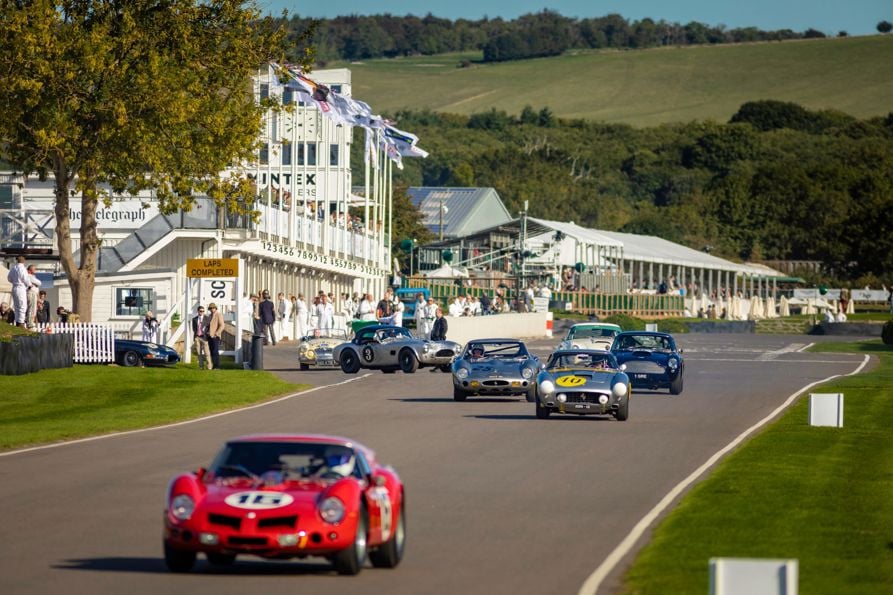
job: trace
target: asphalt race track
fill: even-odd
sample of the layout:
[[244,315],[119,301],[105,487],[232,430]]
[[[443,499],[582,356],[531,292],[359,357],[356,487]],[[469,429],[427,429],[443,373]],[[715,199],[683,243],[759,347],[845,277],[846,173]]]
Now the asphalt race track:
[[[863,359],[856,355],[798,353],[811,339],[804,336],[728,335],[678,335],[686,357],[685,392],[676,398],[665,392],[635,391],[627,423],[606,418],[557,416],[537,421],[532,404],[517,400],[471,398],[465,403],[453,402],[449,375],[424,369],[413,375],[358,374],[353,382],[304,394],[274,404],[185,425],[0,456],[0,497],[4,503],[0,552],[0,593],[126,593],[130,595],[166,593],[451,593],[577,593],[584,581],[648,510],[695,468],[807,383],[854,370]],[[190,575],[173,575],[165,569],[161,548],[163,497],[172,475],[206,465],[225,438],[254,432],[300,432],[331,433],[354,438],[375,450],[380,460],[396,467],[407,486],[407,550],[402,564],[394,570],[366,568],[358,577],[338,577],[323,559],[277,562],[241,557],[232,568],[211,568],[202,558]],[[339,371],[296,372],[296,347],[292,344],[266,349],[265,365],[290,380],[330,386],[350,378]],[[610,574],[600,593],[616,591],[622,567]],[[558,339],[530,344],[543,357]]]

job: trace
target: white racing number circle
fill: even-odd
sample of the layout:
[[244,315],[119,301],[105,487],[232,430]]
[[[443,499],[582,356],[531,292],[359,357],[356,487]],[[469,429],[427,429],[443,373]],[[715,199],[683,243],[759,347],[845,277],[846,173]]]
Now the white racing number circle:
[[367,362],[371,362],[374,357],[374,351],[372,347],[367,345],[363,348],[362,353],[363,359]]
[[293,502],[293,497],[288,494],[278,492],[258,491],[246,491],[233,494],[225,498],[225,503],[230,506],[237,508],[256,510],[261,509],[272,509],[287,506]]

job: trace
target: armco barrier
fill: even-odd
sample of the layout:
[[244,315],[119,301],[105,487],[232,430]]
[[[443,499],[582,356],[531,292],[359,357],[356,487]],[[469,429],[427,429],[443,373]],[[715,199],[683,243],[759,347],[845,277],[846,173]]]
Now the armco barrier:
[[43,369],[73,367],[74,339],[73,335],[57,334],[34,334],[14,337],[10,342],[0,342],[0,375],[20,375],[35,372]]
[[472,339],[487,338],[504,338],[533,339],[546,337],[546,330],[547,312],[536,312],[534,313],[510,313],[485,316],[465,317],[447,317],[448,324],[447,339],[464,345]]

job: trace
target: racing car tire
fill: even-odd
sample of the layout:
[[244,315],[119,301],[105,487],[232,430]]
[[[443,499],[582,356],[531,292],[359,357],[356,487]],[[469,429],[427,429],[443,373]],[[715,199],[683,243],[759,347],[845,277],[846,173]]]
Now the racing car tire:
[[218,566],[230,566],[234,564],[236,558],[236,554],[228,554],[208,552],[206,555],[208,561],[211,565]]
[[547,407],[543,406],[540,402],[536,402],[536,415],[537,419],[548,419],[552,411]]
[[623,398],[617,410],[614,414],[615,419],[619,421],[627,421],[629,414],[629,406],[630,400],[629,395],[623,396]]
[[124,353],[121,359],[122,365],[126,367],[135,367],[141,365],[141,359],[138,353],[134,351],[128,351]]
[[300,366],[300,370],[303,371],[307,371],[310,369],[310,365],[308,364],[301,363]]
[[340,356],[340,363],[342,371],[349,374],[356,374],[360,368],[360,362],[356,353],[350,349],[345,349]]
[[364,505],[361,509],[354,540],[350,546],[336,553],[332,558],[333,565],[337,573],[341,575],[356,575],[361,571],[365,562],[367,555],[367,514]]
[[165,562],[169,570],[173,572],[184,573],[190,571],[194,566],[196,559],[196,551],[178,549],[170,546],[165,541],[164,546],[164,556]]
[[399,361],[400,367],[403,373],[410,374],[415,373],[419,366],[418,360],[412,350],[408,348],[403,348],[399,354]]
[[537,399],[536,398],[536,384],[531,384],[525,393],[526,401],[530,403],[535,403]]
[[405,513],[402,502],[398,516],[397,524],[390,539],[376,550],[369,553],[369,557],[373,566],[379,568],[394,568],[399,564],[402,558],[405,545]]
[[466,401],[468,394],[460,388],[454,386],[454,393],[453,397],[455,401]]
[[683,376],[680,374],[676,379],[671,382],[669,388],[670,394],[675,395],[680,395],[683,391]]

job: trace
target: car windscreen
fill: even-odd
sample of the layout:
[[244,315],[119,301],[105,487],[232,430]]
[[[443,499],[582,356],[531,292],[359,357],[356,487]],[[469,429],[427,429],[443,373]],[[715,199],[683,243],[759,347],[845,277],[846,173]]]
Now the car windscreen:
[[619,335],[612,346],[612,350],[673,350],[675,347],[671,339],[665,336],[659,335]]
[[524,358],[529,355],[523,343],[517,342],[470,342],[465,353],[465,358],[474,358],[478,357],[507,359]]
[[348,467],[355,458],[353,450],[345,446],[320,443],[282,442],[233,442],[227,444],[217,455],[208,470],[207,478],[214,479],[240,478],[259,479],[271,473],[277,473],[292,479],[309,478],[330,478],[335,471],[345,476],[353,473],[353,469]]
[[604,369],[616,369],[618,366],[616,360],[611,354],[605,353],[567,352],[569,353],[554,353],[546,367],[550,369],[557,368],[581,368]]
[[587,327],[582,328],[573,328],[569,335],[569,339],[603,338],[612,338],[618,334],[617,329]]

